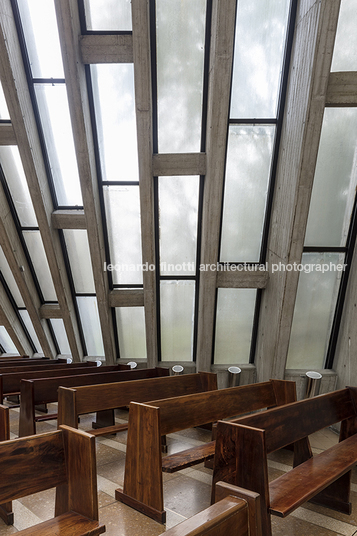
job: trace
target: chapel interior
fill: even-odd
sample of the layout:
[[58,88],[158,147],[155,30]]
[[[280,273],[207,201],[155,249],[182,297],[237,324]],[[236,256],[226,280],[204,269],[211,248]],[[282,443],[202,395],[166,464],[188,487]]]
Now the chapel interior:
[[[0,376],[2,358],[63,359],[72,364],[94,360],[100,366],[132,363],[133,370],[166,366],[171,376],[208,372],[217,374],[218,390],[276,379],[296,382],[297,401],[307,398],[311,371],[315,373],[316,396],[357,385],[357,247],[357,0],[0,0]],[[124,480],[127,432],[96,438],[99,517],[109,536],[156,536],[210,506],[212,470],[202,463],[163,477],[166,523],[160,523],[115,499],[115,490]],[[357,474],[353,468],[351,490],[352,515],[346,515],[308,502],[284,519],[272,516],[273,536],[357,535]],[[53,489],[13,501],[14,525],[0,521],[0,536],[15,533],[52,517],[56,493]],[[168,454],[212,441],[209,429],[192,428],[167,435]],[[268,456],[269,479],[283,474],[293,466],[292,452],[285,448]],[[328,427],[310,435],[311,449],[316,454],[338,443],[338,427]],[[4,404],[10,408],[10,439],[18,438],[19,406],[5,397]],[[56,419],[37,422],[37,434],[57,430]],[[122,407],[115,412],[116,423],[128,422],[128,410]],[[90,428],[93,415],[80,417],[79,428]],[[55,402],[46,409],[50,413],[58,410]]]

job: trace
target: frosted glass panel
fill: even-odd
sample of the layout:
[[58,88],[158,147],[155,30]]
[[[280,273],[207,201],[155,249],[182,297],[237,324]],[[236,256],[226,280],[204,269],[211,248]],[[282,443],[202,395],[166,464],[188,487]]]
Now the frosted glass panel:
[[131,6],[131,0],[84,0],[86,19],[86,26],[88,30],[112,30],[123,31],[132,29]]
[[120,357],[125,359],[146,358],[146,337],[145,324],[144,307],[121,307],[115,309],[119,340]]
[[319,369],[323,368],[327,350],[340,280],[343,268],[344,256],[337,253],[303,253],[302,264],[306,267],[300,273],[291,334],[286,369],[315,368]]
[[325,108],[324,116],[317,162],[305,240],[305,246],[345,246],[357,182],[357,108]]
[[0,161],[5,177],[20,223],[21,227],[37,227],[38,225],[33,206],[23,168],[19,152],[17,146],[2,146],[0,149]]
[[0,82],[0,119],[5,120],[11,119],[10,118],[9,113],[6,102],[4,94],[3,89]]
[[357,0],[342,0],[341,3],[338,22],[337,31],[334,48],[331,71],[357,71]]
[[0,326],[0,343],[6,353],[14,354],[19,355],[19,353],[15,346],[6,329],[4,326]]
[[289,7],[290,0],[238,0],[238,8],[236,30],[232,88],[231,109],[230,118],[276,118],[278,97]]
[[[35,346],[37,353],[44,353],[40,344],[34,328],[28,312],[27,310],[19,310],[19,313],[22,319],[31,338],[33,343]],[[45,356],[48,357],[50,356]]]
[[23,234],[30,256],[41,290],[45,301],[51,301],[58,302],[57,298],[45,252],[42,241],[41,236],[39,231],[23,231]]
[[236,365],[249,363],[256,296],[256,289],[224,289],[220,288],[218,292],[214,357],[214,363],[219,364]]
[[275,130],[275,126],[230,126],[229,133],[223,215],[221,251],[220,260],[224,262],[258,262],[259,258],[271,161]]
[[134,69],[132,64],[109,64],[91,66],[98,138],[101,162],[102,180],[129,181],[138,181],[138,160],[134,87]]
[[156,0],[157,28],[157,80],[158,102],[158,140],[159,152],[167,153],[182,152],[199,152],[201,140],[201,125],[205,32],[206,0]]
[[17,307],[23,307],[25,306],[21,295],[14,277],[8,263],[3,251],[2,247],[0,245],[0,269],[13,298],[14,298]]
[[104,356],[104,350],[101,330],[97,302],[96,297],[77,297],[77,302],[81,321],[87,350],[87,356]]
[[95,289],[92,268],[87,232],[86,230],[63,230],[68,254],[76,293],[95,293]]
[[42,125],[45,135],[45,140],[50,162],[58,204],[61,206],[83,206],[76,158],[71,124],[69,112],[66,88],[64,84],[56,85],[44,85],[36,84],[35,89],[38,102]]
[[18,2],[30,63],[33,78],[64,78],[61,52],[60,48],[57,24],[54,4],[53,0],[18,0]]
[[65,329],[63,319],[51,319],[50,322],[52,326],[61,354],[66,355],[70,355],[71,353],[70,347],[68,341]]
[[111,187],[104,187],[104,196],[109,240],[110,256],[111,264],[115,266],[112,272],[114,284],[142,284],[142,264],[141,241],[139,189],[137,186],[115,186]]
[[195,275],[195,270],[197,235],[198,196],[199,182],[199,177],[185,176],[187,177],[160,177],[159,182],[160,259],[160,269],[162,275]]
[[195,282],[191,281],[161,281],[160,290],[161,320],[161,339],[162,361],[192,361],[193,349],[193,332],[194,310]]

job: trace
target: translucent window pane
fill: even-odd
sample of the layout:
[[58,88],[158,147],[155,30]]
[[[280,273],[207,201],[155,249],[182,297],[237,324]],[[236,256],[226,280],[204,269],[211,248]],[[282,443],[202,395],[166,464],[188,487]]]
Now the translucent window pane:
[[331,71],[357,71],[357,0],[342,0],[340,9],[336,36],[332,62]]
[[47,259],[42,241],[41,236],[39,231],[23,231],[23,235],[27,246],[34,269],[45,301],[58,302],[52,279]]
[[218,291],[216,325],[214,359],[214,364],[244,364],[249,363],[256,296],[256,289],[224,289],[220,288]]
[[66,333],[63,320],[61,319],[51,319],[50,322],[52,326],[53,331],[54,331],[58,346],[62,355],[70,355],[71,352]]
[[162,361],[192,361],[193,357],[193,333],[194,313],[195,281],[161,281],[160,289],[161,329],[161,341]]
[[140,212],[139,187],[135,186],[113,186],[108,187],[104,187],[104,195],[107,225],[108,225],[108,233],[111,264],[115,266],[112,275],[114,284],[142,284],[142,262],[141,239]]
[[18,0],[19,7],[31,68],[33,78],[63,78],[64,76],[55,9],[53,0]]
[[6,102],[5,97],[1,83],[0,84],[0,119],[4,120],[8,120],[11,118],[10,117]]
[[138,159],[135,106],[134,87],[134,64],[104,64],[91,66],[92,80],[99,148],[100,152],[102,175],[103,180],[138,181]]
[[88,30],[108,30],[121,31],[132,30],[131,5],[131,0],[84,0],[86,20],[86,26]]
[[18,149],[16,146],[0,146],[0,162],[5,176],[6,182],[10,191],[16,212],[22,227],[37,227],[38,225],[27,183]]
[[52,85],[35,84],[35,89],[41,118],[42,126],[44,130],[46,145],[49,157],[58,204],[61,206],[83,206],[76,158],[71,124],[69,112],[66,88],[64,84]]
[[271,162],[275,130],[274,126],[245,126],[230,126],[229,133],[223,213],[221,248],[221,261],[228,262],[258,262],[259,258]]
[[356,165],[357,153],[357,108],[325,108],[324,116],[317,162],[305,240],[305,246],[345,246],[357,182],[357,169]]
[[290,0],[238,0],[238,4],[234,57],[231,106],[230,118],[272,118],[276,116],[279,89]]
[[288,354],[286,369],[315,368],[319,369],[323,368],[329,341],[338,290],[342,271],[337,271],[343,269],[344,256],[337,253],[304,253],[302,260],[305,269],[300,274]]
[[24,303],[16,282],[8,263],[3,251],[2,247],[0,245],[0,268],[1,272],[10,291],[12,296],[14,299],[17,307],[24,307]]
[[104,356],[104,349],[100,324],[97,302],[96,297],[77,297],[77,302],[82,325],[88,356]]
[[0,343],[6,353],[19,355],[19,353],[17,349],[4,326],[0,326]]
[[19,313],[25,325],[30,337],[31,337],[32,341],[35,346],[37,353],[44,353],[40,344],[34,328],[28,312],[27,310],[19,310]]
[[144,307],[121,307],[115,309],[119,340],[120,357],[128,359],[142,358],[146,358],[146,337],[145,324]]
[[157,0],[156,4],[157,26],[157,81],[158,103],[158,140],[159,152],[167,153],[182,152],[200,152],[204,55],[206,0]]
[[74,282],[75,292],[78,293],[95,293],[95,289],[92,268],[87,232],[86,230],[70,230],[68,229],[63,231],[68,253],[71,270]]
[[197,239],[198,200],[199,182],[199,177],[194,177],[187,176],[183,177],[160,177],[159,182],[160,260],[160,266],[161,274],[166,275],[195,275],[195,270]]

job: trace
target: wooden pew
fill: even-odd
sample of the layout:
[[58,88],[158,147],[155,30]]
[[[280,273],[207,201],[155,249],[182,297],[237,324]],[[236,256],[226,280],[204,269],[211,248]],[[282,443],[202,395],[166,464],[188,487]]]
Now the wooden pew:
[[84,366],[60,365],[54,369],[51,367],[35,371],[27,371],[17,372],[16,370],[11,372],[4,372],[0,373],[0,403],[3,403],[3,397],[20,394],[20,383],[22,379],[34,379],[63,376],[67,376],[87,374],[91,374],[99,372],[106,372],[124,370],[130,370],[130,366],[118,364],[100,367],[100,368],[89,366]]
[[58,486],[69,491],[61,496],[61,500],[56,499],[55,518],[16,533],[22,536],[55,536],[59,534],[71,534],[71,536],[94,535],[105,533],[105,526],[98,523],[98,504],[95,447],[95,438],[86,433],[63,426],[60,430],[29,437],[11,440],[0,443],[0,503],[10,501]]
[[60,359],[46,359],[40,358],[42,359],[30,359],[4,360],[0,362],[0,369],[11,368],[16,368],[18,367],[25,368],[33,366],[52,366],[56,364],[67,364],[66,359],[58,358]]
[[[260,494],[262,531],[265,536],[271,536],[271,514],[284,517],[309,500],[317,504],[332,508],[346,514],[351,513],[350,492],[351,469],[357,464],[357,388],[352,387],[297,402],[230,422],[218,422],[213,483],[223,480]],[[269,483],[267,468],[267,455],[291,443],[295,443],[294,454],[294,468],[290,471]],[[308,435],[341,421],[340,442],[316,456],[312,456]]]
[[[116,382],[132,381],[138,378],[169,375],[169,369],[159,367],[151,369],[133,369],[108,372],[100,372],[106,367],[101,367],[94,372],[80,375],[51,377],[27,380],[21,378],[20,387],[20,405],[19,428],[19,436],[22,437],[28,435],[36,434],[36,422],[53,419],[57,419],[57,414],[49,414],[38,417],[35,414],[35,406],[38,405],[52,403],[58,401],[58,389],[61,385],[70,387],[83,385],[106,384]],[[110,424],[114,424],[114,418]]]
[[168,530],[162,534],[168,536],[262,536],[259,520],[260,510],[259,495],[254,493],[246,494],[246,500],[240,499],[241,490],[237,487],[229,485],[223,482],[218,482],[216,486],[217,503]]
[[[166,516],[163,506],[162,470],[173,472],[203,461],[214,456],[215,441],[161,459],[161,436],[222,419],[273,406],[283,404],[296,400],[296,392],[295,383],[282,380],[271,380],[261,383],[184,396],[152,401],[146,404],[131,402],[129,412],[129,425],[125,468],[124,487],[116,490],[116,499],[144,513],[159,522],[164,523]],[[150,454],[150,458],[140,455],[143,452]]]
[[[213,390],[217,390],[217,375],[213,373],[201,372],[163,378],[156,378],[117,383],[111,383],[104,385],[95,385],[71,388],[60,387],[58,397],[58,423],[78,427],[78,417],[83,414],[112,410],[119,407],[128,406],[132,400],[143,402],[150,400],[155,396],[165,397],[176,396]],[[128,424],[120,424],[89,431],[96,436],[119,432],[128,428]]]
[[0,362],[4,360],[15,360],[22,359],[26,358],[29,359],[29,357],[28,355],[24,355],[18,356],[6,355],[8,356],[0,356]]
[[[0,442],[5,441],[10,439],[9,408],[0,404]],[[13,518],[14,518],[12,510],[12,502],[10,501],[0,505],[0,518],[8,525],[13,524]]]

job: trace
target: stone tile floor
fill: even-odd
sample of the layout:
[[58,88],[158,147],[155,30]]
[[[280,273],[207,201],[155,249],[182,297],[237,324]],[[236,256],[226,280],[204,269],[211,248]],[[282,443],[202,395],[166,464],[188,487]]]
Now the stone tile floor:
[[[106,525],[106,535],[111,536],[158,536],[171,527],[209,506],[211,485],[211,471],[201,465],[170,475],[164,473],[164,496],[167,519],[166,525],[160,524],[114,499],[115,489],[123,484],[126,443],[126,431],[114,436],[97,438],[97,466],[100,521]],[[336,535],[351,536],[357,533],[357,470],[354,469],[352,479],[352,494],[353,512],[351,516],[340,514],[331,510],[310,504],[298,509],[286,519],[272,518],[274,536],[329,536]],[[0,536],[14,534],[20,530],[53,517],[55,490],[48,490],[13,502],[15,521],[14,526],[6,526],[0,519]],[[198,428],[169,435],[167,439],[169,454],[210,440],[210,432]],[[270,477],[274,478],[292,467],[292,453],[286,449],[270,455],[269,466]],[[311,436],[311,444],[314,452],[318,452],[327,448],[338,441],[338,436],[329,428]],[[11,438],[18,436],[18,409],[10,409]],[[37,433],[52,430],[56,427],[56,421],[48,421],[37,424]],[[90,430],[94,415],[88,415],[81,418],[79,428]],[[117,411],[116,420],[123,423],[128,415],[126,411]],[[49,405],[49,413],[56,412],[56,405]]]

